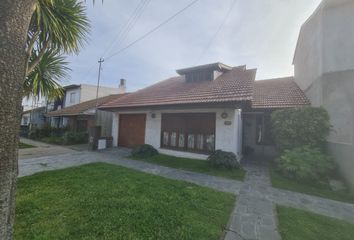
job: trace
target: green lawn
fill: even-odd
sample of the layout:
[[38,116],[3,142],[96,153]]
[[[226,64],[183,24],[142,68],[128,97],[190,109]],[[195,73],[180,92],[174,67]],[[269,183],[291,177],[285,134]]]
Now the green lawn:
[[277,206],[277,211],[279,224],[278,227],[283,240],[354,240],[354,225],[343,221],[316,214],[301,210],[281,206]]
[[131,158],[133,159],[143,161],[168,167],[180,169],[197,172],[231,179],[243,181],[245,175],[245,171],[242,169],[233,170],[221,169],[217,169],[212,167],[208,165],[208,162],[204,160],[200,160],[185,158],[171,156],[159,154],[152,157],[144,158]]
[[276,170],[274,165],[269,164],[270,168],[271,181],[273,187],[307,194],[335,200],[350,203],[354,203],[354,194],[353,194],[346,190],[338,191],[333,191],[328,184],[313,182],[308,182],[300,181],[289,179],[283,176],[278,172]]
[[28,144],[20,142],[19,143],[19,149],[32,148],[36,147],[35,146]]
[[177,239],[219,239],[223,228],[227,223],[235,201],[235,196],[181,181],[172,180],[108,164],[96,163],[68,169],[45,172],[19,179],[18,184],[15,235],[15,239],[87,239]]

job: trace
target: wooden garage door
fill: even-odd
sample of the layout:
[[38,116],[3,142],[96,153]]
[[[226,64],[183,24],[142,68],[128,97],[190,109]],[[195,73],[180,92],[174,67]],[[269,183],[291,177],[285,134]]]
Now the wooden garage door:
[[131,148],[138,145],[144,144],[145,136],[145,127],[146,115],[144,114],[121,114],[119,120],[119,132],[118,145],[120,146],[127,147]]

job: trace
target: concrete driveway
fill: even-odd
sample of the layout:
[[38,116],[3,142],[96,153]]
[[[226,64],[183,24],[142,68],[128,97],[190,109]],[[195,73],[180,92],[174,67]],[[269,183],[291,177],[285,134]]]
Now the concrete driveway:
[[35,146],[34,148],[29,148],[19,149],[19,160],[34,158],[49,156],[65,154],[71,153],[75,153],[83,151],[87,151],[87,145],[83,145],[63,146],[49,144],[24,138],[20,138],[21,142]]

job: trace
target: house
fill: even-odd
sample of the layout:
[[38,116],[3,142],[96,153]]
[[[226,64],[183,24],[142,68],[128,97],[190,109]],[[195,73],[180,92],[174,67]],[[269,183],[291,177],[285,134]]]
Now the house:
[[309,101],[291,77],[264,81],[255,81],[256,69],[248,69],[244,66],[233,67],[220,63],[215,63],[177,70],[178,76],[166,80],[125,96],[116,99],[100,106],[101,110],[113,112],[112,134],[114,146],[131,147],[145,143],[153,146],[163,153],[172,155],[205,159],[209,153],[216,149],[233,152],[241,159],[243,149],[252,149],[253,154],[274,154],[274,148],[269,138],[268,131],[269,116],[272,110],[293,107],[299,107],[309,105]]
[[354,189],[354,82],[354,53],[353,49],[354,35],[354,1],[350,0],[324,0],[315,11],[303,25],[301,29],[294,57],[295,77],[296,82],[310,100],[313,106],[322,106],[329,112],[333,128],[328,139],[328,147],[337,160],[342,174]]
[[21,126],[28,126],[31,124],[35,127],[42,127],[45,123],[45,112],[46,108],[43,106],[44,107],[39,107],[27,110],[22,112],[21,119]]
[[110,137],[112,130],[112,124],[113,114],[109,112],[98,110],[96,115],[96,108],[103,104],[126,95],[127,94],[113,94],[115,95],[110,95],[96,99],[90,100],[54,111],[49,112],[46,117],[59,118],[63,118],[67,122],[67,126],[71,131],[80,132],[88,132],[89,127],[101,126],[101,137]]
[[[96,99],[97,90],[97,86],[93,85],[83,84],[74,84],[63,87],[65,92],[63,97],[52,101],[48,101],[47,106],[47,113],[65,108],[78,104],[83,103],[87,101]],[[100,86],[98,92],[98,98],[115,94],[121,94],[125,93],[126,89],[126,80],[121,78],[118,88]],[[68,118],[64,116],[58,115],[53,115],[47,114],[48,122],[54,127],[65,127],[68,123]]]

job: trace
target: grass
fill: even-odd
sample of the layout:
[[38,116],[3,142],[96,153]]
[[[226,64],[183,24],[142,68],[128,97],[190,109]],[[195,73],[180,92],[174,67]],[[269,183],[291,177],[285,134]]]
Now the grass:
[[235,196],[181,181],[177,181],[136,171],[121,167],[102,163],[96,163],[67,169],[45,172],[18,179],[18,185],[15,232],[15,239],[87,239],[179,239],[219,239],[222,234],[222,229],[226,226],[235,201]]
[[281,206],[277,206],[277,210],[278,218],[279,222],[278,227],[283,240],[332,240],[336,239],[345,240],[352,240],[354,235],[354,225],[344,221],[316,214],[301,210]]
[[35,146],[21,142],[19,142],[19,149],[34,148],[35,148]]
[[222,177],[242,181],[245,175],[245,171],[242,169],[229,170],[227,169],[220,169],[214,168],[208,165],[208,161],[185,158],[170,156],[162,154],[159,154],[154,156],[145,158],[140,158],[132,157],[132,159],[138,160],[146,162],[160,165],[173,168],[185,170],[202,173],[210,175]]
[[50,137],[46,137],[39,139],[39,141],[50,144],[63,145],[63,138],[61,137],[56,136],[52,136]]
[[315,182],[315,181],[310,182],[308,181],[299,181],[287,178],[280,174],[275,168],[274,164],[269,164],[270,168],[271,181],[273,187],[308,194],[339,201],[351,203],[354,203],[354,195],[347,190],[334,191],[330,188],[329,184]]

